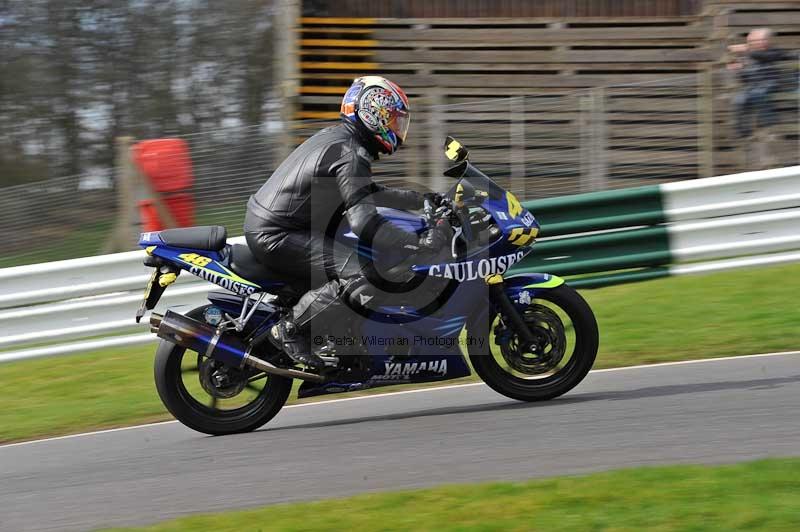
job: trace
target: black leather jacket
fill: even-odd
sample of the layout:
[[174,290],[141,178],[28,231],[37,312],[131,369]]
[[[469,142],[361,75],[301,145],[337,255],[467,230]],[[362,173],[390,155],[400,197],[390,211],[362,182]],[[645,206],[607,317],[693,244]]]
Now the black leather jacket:
[[317,231],[331,235],[344,214],[355,233],[361,237],[380,239],[373,244],[407,245],[415,250],[419,240],[416,236],[394,226],[376,212],[376,205],[401,209],[420,209],[423,204],[423,196],[416,192],[389,188],[372,181],[371,161],[377,158],[377,149],[369,139],[363,137],[352,124],[344,122],[337,125],[323,129],[297,147],[273,173],[262,187],[248,201],[245,231],[271,233]]
[[748,88],[759,88],[767,92],[771,92],[780,88],[780,85],[786,81],[783,72],[776,63],[793,59],[795,59],[782,49],[774,48],[770,48],[765,50],[751,51],[743,61],[743,67],[738,72],[739,81]]

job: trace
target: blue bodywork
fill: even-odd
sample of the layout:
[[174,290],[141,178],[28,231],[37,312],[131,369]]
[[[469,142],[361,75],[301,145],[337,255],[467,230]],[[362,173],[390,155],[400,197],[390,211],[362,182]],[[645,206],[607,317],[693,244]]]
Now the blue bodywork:
[[[411,268],[417,275],[451,279],[459,285],[434,313],[424,313],[413,307],[384,305],[377,309],[382,319],[365,319],[359,324],[361,338],[352,339],[357,345],[366,347],[370,360],[369,376],[357,382],[304,383],[300,393],[307,395],[342,392],[382,385],[449,380],[470,375],[470,370],[460,348],[465,342],[488,342],[489,338],[459,338],[469,320],[489,312],[486,278],[495,274],[503,274],[531,251],[539,226],[532,214],[523,208],[513,195],[478,177],[461,178],[447,195],[461,204],[463,213],[475,208],[489,214],[496,229],[492,238],[477,246],[468,220],[463,224],[465,241],[473,240],[473,245],[466,245],[456,260],[434,264],[415,264]],[[243,297],[263,291],[273,293],[285,284],[276,279],[244,279],[231,270],[228,248],[215,252],[171,247],[163,243],[158,232],[143,233],[139,243],[151,255],[160,258],[208,281],[218,284],[232,293],[217,291],[209,293],[209,302],[230,315],[239,315]],[[563,283],[561,279],[545,274],[530,273],[504,277],[505,288],[511,300],[522,309],[542,290],[549,290]],[[381,215],[400,228],[420,235],[427,227],[425,217],[391,209],[380,209]],[[251,332],[260,333],[279,319],[279,307],[262,302],[250,322]],[[337,240],[358,247],[358,237],[345,226],[337,234]],[[471,187],[481,192],[480,197],[460,198],[461,185],[468,180]]]

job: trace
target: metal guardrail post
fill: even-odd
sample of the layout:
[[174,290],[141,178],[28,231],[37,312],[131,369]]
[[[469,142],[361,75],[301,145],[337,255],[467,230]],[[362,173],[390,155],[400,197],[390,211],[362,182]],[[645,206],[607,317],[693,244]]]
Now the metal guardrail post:
[[580,160],[580,190],[584,189],[583,184],[588,181],[591,170],[592,141],[590,128],[591,120],[590,114],[592,102],[590,93],[588,91],[578,97],[578,107],[579,111],[578,126],[578,136]]
[[443,158],[443,147],[446,136],[444,125],[444,115],[443,111],[444,97],[440,90],[436,89],[431,89],[429,102],[430,102],[427,125],[428,129],[428,159],[430,162],[428,179],[430,180],[428,184],[429,188],[435,188],[437,181],[444,179],[442,176],[445,169]]
[[714,139],[713,106],[714,99],[713,82],[713,73],[710,67],[698,72],[697,88],[698,92],[697,103],[697,121],[698,177],[710,177],[714,175]]
[[607,136],[608,133],[605,104],[605,88],[597,87],[589,90],[587,95],[580,98],[581,183],[580,187],[582,191],[593,191],[606,189],[608,180]]
[[510,129],[509,137],[510,143],[510,172],[513,192],[520,197],[527,197],[526,190],[526,177],[525,132],[526,100],[525,96],[509,98],[509,103],[510,121],[509,119]]
[[796,103],[797,107],[796,111],[797,115],[797,140],[798,138],[797,154],[794,161],[794,165],[800,163],[800,54],[797,54],[797,72],[790,73],[793,77],[793,84],[797,97],[797,101]]

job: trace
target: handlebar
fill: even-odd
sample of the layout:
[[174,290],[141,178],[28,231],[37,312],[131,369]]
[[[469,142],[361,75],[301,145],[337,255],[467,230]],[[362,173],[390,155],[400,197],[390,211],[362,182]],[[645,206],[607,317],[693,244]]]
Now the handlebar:
[[[448,198],[443,198],[442,203],[435,211],[433,205],[426,198],[423,203],[423,209],[429,228],[435,227],[439,219],[448,219],[452,218],[452,204]],[[451,254],[453,258],[457,258],[456,246],[458,238],[462,235],[463,229],[458,225],[451,224],[453,235],[451,241]]]
[[423,202],[423,210],[428,223],[431,226],[435,225],[438,219],[446,218],[450,218],[453,211],[452,203],[450,199],[446,197],[442,197],[442,202],[438,208],[434,209],[434,207],[429,200],[425,199]]
[[430,224],[433,220],[433,207],[429,200],[425,199],[424,201],[423,208],[425,215],[428,220]]

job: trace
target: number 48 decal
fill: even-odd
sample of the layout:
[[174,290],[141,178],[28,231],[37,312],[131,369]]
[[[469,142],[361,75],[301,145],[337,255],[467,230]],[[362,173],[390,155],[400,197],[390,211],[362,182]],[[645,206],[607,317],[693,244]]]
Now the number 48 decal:
[[204,267],[208,265],[213,259],[199,255],[195,253],[187,253],[179,255],[180,259],[190,264],[200,267]]

